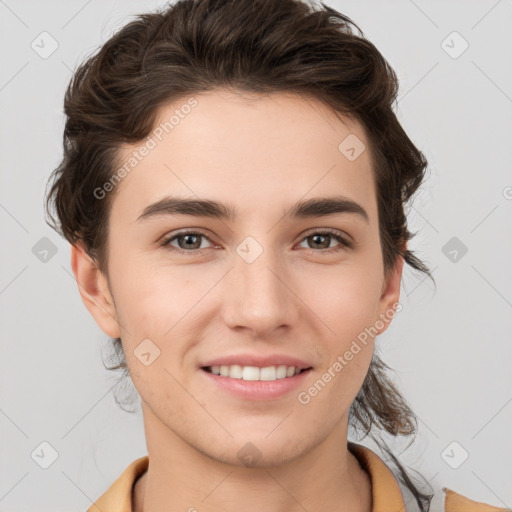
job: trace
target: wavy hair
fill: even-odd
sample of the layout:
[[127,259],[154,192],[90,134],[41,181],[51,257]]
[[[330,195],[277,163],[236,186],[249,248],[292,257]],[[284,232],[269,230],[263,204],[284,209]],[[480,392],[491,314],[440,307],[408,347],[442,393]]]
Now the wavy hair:
[[[196,93],[224,88],[236,91],[257,93],[292,92],[320,100],[337,112],[362,123],[370,143],[377,194],[379,230],[385,273],[390,273],[400,255],[409,266],[432,279],[430,270],[406,245],[413,235],[408,231],[405,207],[424,180],[427,161],[405,133],[394,112],[398,88],[398,77],[383,56],[351,19],[321,2],[317,4],[298,0],[181,0],[150,13],[140,14],[118,31],[76,69],[65,94],[64,109],[66,120],[63,138],[64,154],[60,164],[51,174],[51,187],[46,199],[47,222],[73,245],[80,241],[108,279],[108,216],[115,191],[98,200],[94,192],[111,178],[118,165],[118,150],[123,144],[143,141],[153,129],[160,106]],[[367,375],[349,411],[350,425],[373,438],[397,465],[400,480],[409,488],[422,511],[428,511],[432,495],[424,494],[416,488],[396,458],[378,436],[376,429],[396,437],[416,434],[416,417],[389,377],[389,367],[374,353]],[[112,340],[116,362],[107,369],[123,371],[123,377],[128,375],[120,337]]]

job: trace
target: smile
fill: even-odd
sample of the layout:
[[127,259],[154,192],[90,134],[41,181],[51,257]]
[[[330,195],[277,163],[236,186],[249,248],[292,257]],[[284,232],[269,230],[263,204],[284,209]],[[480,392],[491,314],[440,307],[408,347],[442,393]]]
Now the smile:
[[205,370],[213,374],[234,379],[242,379],[246,381],[274,381],[280,379],[289,378],[308,369],[300,369],[293,366],[280,365],[278,366],[269,366],[261,368],[254,366],[228,365],[224,365],[222,366],[218,366],[204,367]]
[[300,386],[311,372],[311,367],[302,370],[292,366],[288,367],[284,365],[263,367],[231,365],[223,366],[201,367],[201,373],[208,379],[209,383],[221,390],[244,400],[275,400],[286,396]]

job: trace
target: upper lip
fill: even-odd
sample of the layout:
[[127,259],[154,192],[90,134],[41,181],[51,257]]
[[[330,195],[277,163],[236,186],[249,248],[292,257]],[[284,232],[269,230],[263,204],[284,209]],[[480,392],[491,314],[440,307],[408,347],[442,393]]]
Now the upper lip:
[[239,354],[235,355],[229,355],[209,360],[200,366],[202,367],[225,366],[235,365],[263,367],[284,365],[288,366],[292,366],[301,370],[311,368],[312,365],[307,362],[296,357],[282,354],[261,355],[251,354]]

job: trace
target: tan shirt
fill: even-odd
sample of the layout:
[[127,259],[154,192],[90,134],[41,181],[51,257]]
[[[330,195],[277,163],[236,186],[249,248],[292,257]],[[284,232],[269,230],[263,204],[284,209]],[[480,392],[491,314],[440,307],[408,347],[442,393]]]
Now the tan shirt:
[[[349,442],[348,445],[351,452],[371,477],[373,503],[372,512],[407,512],[403,497],[398,483],[393,474],[380,457],[367,447]],[[132,497],[133,487],[137,479],[147,470],[149,463],[149,456],[144,456],[132,462],[99,499],[89,508],[86,512],[132,512]],[[445,495],[444,508],[445,512],[503,512],[512,509],[499,508],[469,499],[447,488],[443,488]]]

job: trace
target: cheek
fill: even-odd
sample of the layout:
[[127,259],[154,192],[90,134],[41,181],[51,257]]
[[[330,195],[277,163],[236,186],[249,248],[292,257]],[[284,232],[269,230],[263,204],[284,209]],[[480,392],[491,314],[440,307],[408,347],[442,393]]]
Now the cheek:
[[[367,373],[373,353],[374,341],[372,328],[378,318],[378,308],[381,284],[377,273],[372,271],[371,267],[360,268],[351,266],[324,275],[317,272],[314,279],[310,280],[309,285],[315,284],[314,289],[319,291],[313,294],[309,293],[309,299],[305,302],[320,320],[318,324],[323,334],[319,334],[318,342],[322,347],[324,354],[318,376],[328,389],[322,396],[318,404],[327,407],[332,403],[343,404],[350,404],[357,394]],[[305,287],[309,284],[303,281]],[[318,387],[323,388],[321,382]]]
[[322,362],[311,388],[305,389],[306,399],[318,396],[315,400],[318,416],[328,415],[334,403],[339,415],[331,420],[336,420],[351,404],[361,387],[369,368],[374,350],[374,338],[371,333],[377,316],[378,288],[371,279],[363,282],[353,276],[335,284],[324,287],[324,291],[311,297],[312,302],[307,304],[321,320],[319,324],[322,333],[317,340],[322,352]]
[[[210,271],[206,276],[192,267],[187,271],[184,266],[173,268],[169,266],[155,265],[148,261],[141,262],[134,259],[125,261],[116,270],[113,276],[116,309],[121,327],[121,334],[125,356],[133,381],[142,393],[149,392],[154,383],[164,380],[166,389],[169,384],[169,377],[163,370],[164,368],[174,373],[193,344],[190,340],[196,340],[200,338],[204,317],[199,313],[201,300],[215,284],[215,278]],[[144,365],[143,357],[152,361],[149,366]]]
[[333,340],[333,343],[342,344],[355,337],[363,330],[373,324],[377,318],[378,312],[381,284],[379,277],[370,267],[360,268],[353,266],[348,266],[336,270],[324,270],[302,280],[302,296],[307,297],[306,303],[311,310],[324,324],[327,330],[326,340]]
[[113,276],[116,306],[121,321],[124,321],[124,326],[129,333],[139,332],[161,337],[182,317],[194,306],[205,292],[197,273],[194,278],[180,267],[174,269],[169,266],[157,266],[146,260],[140,262],[134,259],[130,261],[124,261],[122,265],[117,268]]

